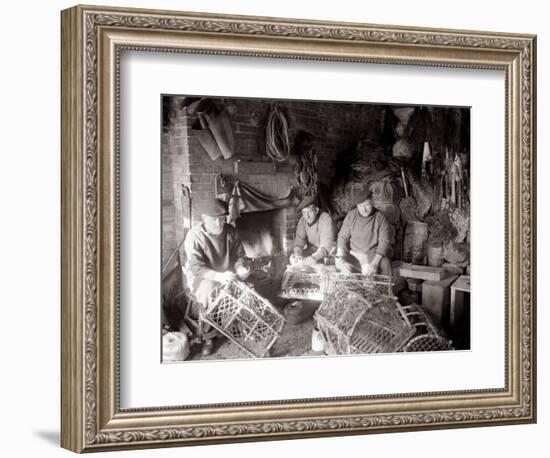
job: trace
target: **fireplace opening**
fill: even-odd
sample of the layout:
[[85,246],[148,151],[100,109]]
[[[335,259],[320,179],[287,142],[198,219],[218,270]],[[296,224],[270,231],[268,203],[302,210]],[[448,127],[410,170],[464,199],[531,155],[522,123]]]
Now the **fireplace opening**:
[[236,227],[242,242],[247,257],[256,258],[271,256],[280,254],[283,250],[283,236],[284,232],[282,227],[283,221],[283,210],[273,210],[269,211],[246,213],[241,215],[236,221]]
[[259,293],[274,303],[278,302],[277,293],[281,279],[287,264],[286,243],[285,239],[288,231],[285,209],[277,209],[269,211],[244,213],[236,220],[236,227],[242,242],[247,257],[252,259],[251,267],[254,274],[256,288]]

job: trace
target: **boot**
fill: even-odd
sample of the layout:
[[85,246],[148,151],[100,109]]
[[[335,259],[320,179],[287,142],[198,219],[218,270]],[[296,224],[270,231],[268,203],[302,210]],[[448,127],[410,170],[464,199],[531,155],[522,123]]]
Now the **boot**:
[[204,356],[209,356],[213,351],[213,339],[206,339],[203,343],[201,351],[201,355]]

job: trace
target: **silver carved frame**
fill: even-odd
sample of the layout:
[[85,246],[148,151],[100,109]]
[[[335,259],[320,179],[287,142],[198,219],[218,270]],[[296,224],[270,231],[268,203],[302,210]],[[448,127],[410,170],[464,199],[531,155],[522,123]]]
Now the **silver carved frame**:
[[[276,439],[534,422],[536,418],[536,147],[536,36],[527,35],[358,24],[100,7],[78,6],[62,11],[62,403],[61,446],[77,452]],[[505,70],[506,79],[506,189],[502,191],[506,204],[505,238],[506,261],[506,356],[504,389],[258,402],[254,403],[122,410],[119,405],[118,311],[118,71],[120,51],[125,49],[161,52],[181,52],[338,61]]]

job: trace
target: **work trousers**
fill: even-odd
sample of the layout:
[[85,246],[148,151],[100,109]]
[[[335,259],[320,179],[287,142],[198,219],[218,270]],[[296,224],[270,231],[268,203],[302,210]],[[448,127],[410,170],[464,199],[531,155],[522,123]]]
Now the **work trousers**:
[[[366,263],[367,264],[371,263],[374,258],[375,253],[371,254],[365,254],[349,253],[344,257],[344,261],[351,267],[352,273],[361,273],[361,265]],[[378,270],[376,274],[391,276],[392,271],[391,268],[391,262],[389,258],[384,255],[380,261]]]

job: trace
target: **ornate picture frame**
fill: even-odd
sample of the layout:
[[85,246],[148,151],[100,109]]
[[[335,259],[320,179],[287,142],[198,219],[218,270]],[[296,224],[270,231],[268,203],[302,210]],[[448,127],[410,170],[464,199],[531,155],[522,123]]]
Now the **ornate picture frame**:
[[[62,311],[62,403],[61,446],[79,452],[353,434],[535,422],[536,416],[536,36],[528,35],[328,22],[85,6],[78,6],[62,11]],[[506,203],[505,240],[505,388],[495,389],[368,396],[192,406],[177,406],[137,409],[120,409],[119,294],[119,126],[120,54],[123,50],[244,56],[493,70],[505,71],[505,143],[506,155],[504,199]]]

